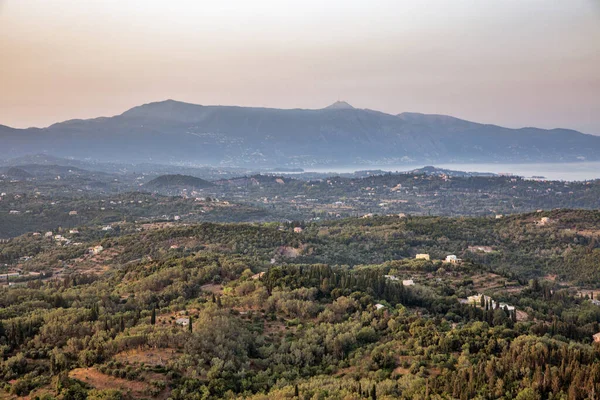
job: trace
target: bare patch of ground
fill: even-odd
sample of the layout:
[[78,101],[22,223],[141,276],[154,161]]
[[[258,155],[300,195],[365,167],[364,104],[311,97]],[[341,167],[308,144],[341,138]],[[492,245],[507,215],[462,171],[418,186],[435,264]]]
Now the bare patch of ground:
[[[134,398],[146,398],[150,397],[148,390],[150,386],[148,382],[134,381],[113,377],[102,373],[92,367],[93,368],[80,368],[70,371],[69,377],[79,380],[88,384],[96,389],[102,390],[109,389],[116,389],[121,391],[125,394],[127,394]],[[152,396],[153,398],[164,399],[168,398],[168,389],[164,389],[158,396]],[[159,378],[156,375],[154,379]]]
[[155,365],[164,366],[170,360],[176,357],[178,353],[173,349],[145,349],[147,350],[132,349],[119,353],[114,356],[115,360],[124,363],[128,363],[132,364],[136,363],[150,365]]
[[205,284],[200,287],[202,291],[208,292],[216,294],[222,294],[223,292],[223,286],[219,284]]

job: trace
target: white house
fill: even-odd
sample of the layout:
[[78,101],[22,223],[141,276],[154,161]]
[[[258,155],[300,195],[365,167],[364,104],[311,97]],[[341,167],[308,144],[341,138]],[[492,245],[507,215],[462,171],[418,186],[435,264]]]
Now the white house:
[[[505,308],[508,311],[514,311],[515,309],[515,307],[507,304],[505,303],[499,303],[499,308],[504,310]],[[495,304],[494,305],[495,307]]]
[[380,310],[384,308],[386,308],[386,306],[382,304],[378,303],[379,304],[375,304],[375,306],[376,310]]
[[461,261],[462,260],[456,257],[458,256],[454,255],[448,255],[447,257],[446,255],[445,261],[446,263],[459,264]]
[[416,254],[415,259],[419,259],[430,260],[430,255],[425,253],[421,254]]
[[[481,308],[481,302],[483,297],[488,306],[495,310],[496,306],[496,303],[491,297],[481,294],[476,295],[467,297],[467,303],[470,305],[474,305]],[[515,311],[515,307],[506,303],[499,303],[498,306],[501,309],[509,311]]]
[[411,279],[407,280],[403,280],[402,282],[403,286],[414,286],[415,284],[413,280]]
[[189,318],[187,317],[179,317],[181,318],[177,318],[176,321],[175,321],[177,325],[180,325],[185,326],[189,325]]
[[384,275],[384,277],[390,280],[395,281],[399,281],[399,278],[394,275]]

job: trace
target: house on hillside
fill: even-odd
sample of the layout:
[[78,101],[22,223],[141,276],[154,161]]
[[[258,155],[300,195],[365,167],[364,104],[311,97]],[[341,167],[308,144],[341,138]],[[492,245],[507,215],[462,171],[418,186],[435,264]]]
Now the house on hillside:
[[416,254],[415,259],[431,260],[430,259],[430,255],[425,253],[423,254]]
[[481,294],[471,296],[467,297],[467,303],[470,305],[474,305],[478,307],[481,305],[482,299],[482,297],[484,302],[489,304],[492,303],[492,298],[488,296]]
[[189,325],[189,318],[187,317],[179,317],[181,318],[177,318],[176,321],[175,321],[177,325],[180,325],[185,326]]
[[379,304],[375,304],[375,306],[376,310],[380,310],[384,308],[386,308],[386,306],[382,304],[378,303]]
[[385,278],[393,281],[399,281],[399,278],[397,276],[393,275],[384,275]]
[[74,216],[78,215],[78,212],[75,210],[69,211],[69,216]]
[[592,337],[594,342],[599,343],[600,343],[600,332],[595,334]]
[[94,255],[100,254],[104,249],[103,246],[99,245],[97,246],[93,246],[95,247],[90,248],[90,253]]
[[255,274],[250,277],[254,280],[257,280],[261,278],[265,273],[266,272],[262,272]]
[[462,260],[456,257],[458,256],[455,255],[447,255],[445,259],[445,263],[458,264],[460,264]]
[[302,233],[303,229],[300,227],[294,227],[294,232],[297,233]]
[[411,279],[407,280],[403,280],[402,282],[403,286],[414,286],[415,284],[413,280]]
[[516,310],[515,306],[510,305],[506,303],[498,303],[489,296],[482,294],[479,294],[467,297],[466,303],[475,307],[482,308],[482,300],[486,304],[492,309],[499,308],[510,312],[514,312]]
[[[515,306],[512,306],[505,303],[499,303],[499,308],[508,311],[515,311]],[[494,304],[495,306],[495,303]]]
[[538,225],[543,226],[548,224],[553,221],[548,217],[542,217],[538,223]]

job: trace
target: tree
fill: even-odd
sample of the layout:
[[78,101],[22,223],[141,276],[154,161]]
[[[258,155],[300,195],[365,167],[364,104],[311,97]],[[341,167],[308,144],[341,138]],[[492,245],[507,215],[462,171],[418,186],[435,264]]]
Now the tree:
[[156,306],[153,306],[151,317],[151,325],[155,325],[156,321]]
[[189,318],[189,322],[188,326],[189,332],[193,332],[193,327],[192,325],[193,323],[191,315]]
[[376,386],[377,385],[373,384],[370,395],[371,395],[371,400],[377,400]]

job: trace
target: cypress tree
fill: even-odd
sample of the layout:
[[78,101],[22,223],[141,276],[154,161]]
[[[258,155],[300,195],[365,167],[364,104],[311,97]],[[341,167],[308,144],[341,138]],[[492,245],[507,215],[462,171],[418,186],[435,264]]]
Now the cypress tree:
[[156,306],[153,306],[151,317],[151,325],[155,325],[156,321]]
[[376,387],[376,386],[374,383],[371,390],[371,400],[377,400]]
[[295,386],[295,390],[294,395],[296,398],[299,398],[299,389],[297,383]]
[[99,315],[98,308],[97,304],[93,304],[95,305],[92,305],[91,310],[90,320],[92,321],[96,321],[97,320]]
[[193,323],[191,315],[189,318],[189,322],[188,326],[189,332],[193,332],[193,327],[192,325]]

